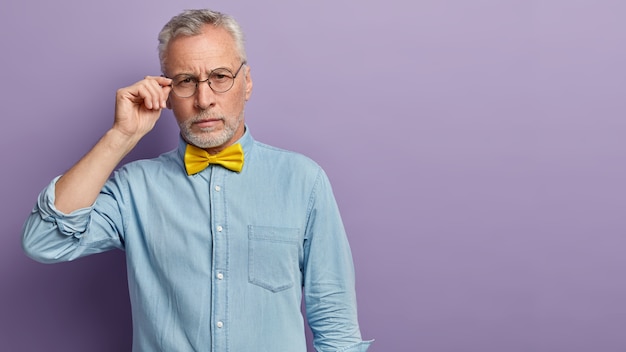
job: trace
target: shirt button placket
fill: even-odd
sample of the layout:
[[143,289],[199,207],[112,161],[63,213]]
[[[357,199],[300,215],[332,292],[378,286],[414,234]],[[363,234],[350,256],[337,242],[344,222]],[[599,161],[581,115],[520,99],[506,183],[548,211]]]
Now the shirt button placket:
[[215,329],[212,335],[214,351],[224,351],[228,349],[227,335],[226,326],[228,314],[228,286],[226,281],[228,270],[228,262],[229,238],[227,234],[226,211],[226,201],[224,198],[224,180],[227,175],[228,171],[216,168],[213,174],[212,183],[210,187],[211,213],[211,218],[214,225],[213,240],[213,287],[212,308],[213,314],[212,319]]

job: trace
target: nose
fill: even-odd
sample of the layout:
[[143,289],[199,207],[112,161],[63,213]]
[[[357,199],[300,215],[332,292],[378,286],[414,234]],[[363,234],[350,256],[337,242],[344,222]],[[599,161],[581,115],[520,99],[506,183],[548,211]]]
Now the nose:
[[195,105],[198,109],[205,110],[209,108],[215,104],[215,94],[208,84],[208,81],[202,81],[198,82],[197,91],[195,97]]

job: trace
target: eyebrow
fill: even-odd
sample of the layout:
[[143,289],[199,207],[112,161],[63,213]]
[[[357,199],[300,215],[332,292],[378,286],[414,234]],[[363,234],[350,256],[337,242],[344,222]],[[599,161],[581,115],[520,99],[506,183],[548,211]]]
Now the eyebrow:
[[183,76],[185,76],[197,78],[198,76],[194,74],[184,73],[180,73],[182,74],[177,74],[173,76],[173,78]]
[[[234,70],[233,69],[226,66],[221,66],[214,68],[207,72],[204,72],[208,74],[216,70],[221,69],[225,69],[229,71],[234,74]],[[191,73],[187,73],[183,72],[172,76],[172,77],[183,76],[199,77],[198,75]]]

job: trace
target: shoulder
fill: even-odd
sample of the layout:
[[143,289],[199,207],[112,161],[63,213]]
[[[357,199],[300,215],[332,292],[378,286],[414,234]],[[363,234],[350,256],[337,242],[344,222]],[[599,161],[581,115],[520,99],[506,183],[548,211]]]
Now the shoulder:
[[255,141],[255,146],[254,151],[257,157],[263,161],[281,164],[288,164],[297,168],[300,169],[312,171],[321,171],[321,166],[311,158],[307,156],[297,152],[284,149],[269,145],[261,142]]
[[129,162],[120,167],[116,173],[117,174],[132,178],[141,175],[150,176],[159,173],[167,173],[180,170],[183,168],[182,162],[177,154],[177,150],[173,150],[164,153],[155,158],[147,159],[141,159]]
[[250,153],[245,156],[244,169],[244,173],[250,177],[262,179],[266,180],[270,179],[279,180],[284,184],[289,184],[312,187],[322,179],[327,178],[326,174],[320,165],[315,161],[309,157],[300,153],[280,148],[263,143],[255,141],[253,148],[250,149]]

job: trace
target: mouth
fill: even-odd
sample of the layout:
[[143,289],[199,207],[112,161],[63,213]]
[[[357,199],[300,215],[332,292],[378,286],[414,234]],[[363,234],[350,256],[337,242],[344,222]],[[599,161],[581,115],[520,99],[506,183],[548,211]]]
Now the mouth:
[[202,119],[198,119],[198,120],[193,122],[192,125],[197,127],[201,129],[208,129],[217,127],[218,125],[222,123],[222,119],[218,118],[203,118]]

